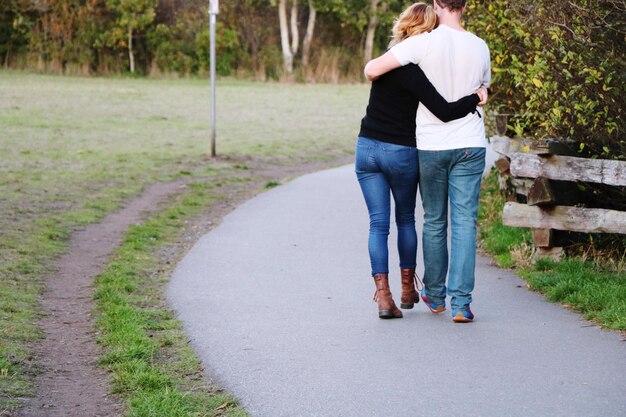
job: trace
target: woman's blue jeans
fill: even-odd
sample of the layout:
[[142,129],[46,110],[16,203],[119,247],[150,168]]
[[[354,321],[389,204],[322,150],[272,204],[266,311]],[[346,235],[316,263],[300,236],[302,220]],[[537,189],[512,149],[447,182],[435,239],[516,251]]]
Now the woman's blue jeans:
[[388,238],[390,227],[390,195],[393,195],[395,206],[395,217],[398,233],[397,244],[401,268],[416,268],[417,239],[415,225],[415,209],[417,188],[419,175],[417,149],[413,147],[391,144],[359,136],[356,146],[355,171],[369,212],[370,222],[368,245],[372,274],[388,273]]
[[[443,303],[446,296],[446,273],[448,277],[447,293],[451,298],[451,308],[460,308],[471,303],[475,277],[476,241],[476,227],[481,179],[484,170],[486,150],[482,147],[439,151],[419,151],[420,190],[424,211],[423,239],[422,243],[425,266],[423,281],[427,295],[433,301]],[[451,229],[451,251],[448,265],[447,229],[448,223],[448,199],[450,207]]]

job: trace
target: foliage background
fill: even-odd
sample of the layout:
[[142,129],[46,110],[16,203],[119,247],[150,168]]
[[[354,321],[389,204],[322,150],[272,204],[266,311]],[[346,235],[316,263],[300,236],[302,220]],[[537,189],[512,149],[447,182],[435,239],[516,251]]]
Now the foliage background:
[[626,146],[623,136],[626,121],[623,110],[626,76],[625,65],[626,2],[622,0],[530,1],[520,0],[469,1],[467,16],[470,29],[484,38],[490,46],[494,78],[492,102],[499,113],[510,114],[510,133],[525,137],[548,137],[574,139],[579,151],[587,156],[596,156],[613,159],[626,159]]
[[[625,54],[626,50],[626,0],[576,0],[556,2],[549,0],[469,0],[466,12],[466,27],[485,39],[490,48],[494,75],[490,108],[492,113],[509,114],[509,134],[527,137],[550,137],[574,139],[577,150],[585,156],[626,159],[624,99],[626,92]],[[207,76],[209,61],[208,0],[3,0],[0,4],[0,58],[4,67],[70,74],[114,74],[127,72],[129,66],[127,30],[133,28],[133,45],[138,73],[150,76]],[[303,35],[311,6],[318,12],[309,65],[302,66],[301,51],[295,56],[295,73],[287,75],[283,71],[276,0],[232,0],[221,2],[217,28],[218,75],[257,79],[320,82],[362,82],[363,49],[367,24],[374,16],[378,21],[374,45],[374,56],[385,51],[394,17],[410,3],[397,0],[334,0],[288,1],[298,11],[298,30]]]

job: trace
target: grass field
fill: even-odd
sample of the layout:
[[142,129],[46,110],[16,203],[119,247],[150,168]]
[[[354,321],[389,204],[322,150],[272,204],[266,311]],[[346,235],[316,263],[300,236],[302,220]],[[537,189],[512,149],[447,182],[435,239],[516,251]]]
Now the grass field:
[[[368,91],[367,85],[294,85],[232,81],[218,82],[218,159],[208,158],[210,134],[210,86],[205,80],[164,80],[79,78],[0,72],[0,362],[0,410],[14,406],[17,398],[31,395],[32,358],[29,346],[39,336],[35,321],[39,313],[37,301],[44,277],[51,272],[53,261],[66,249],[71,230],[95,222],[118,207],[123,200],[136,195],[148,184],[185,177],[223,185],[233,178],[244,182],[247,165],[297,166],[314,161],[337,161],[351,154],[360,119],[364,113]],[[219,199],[218,195],[200,200],[204,205]]]

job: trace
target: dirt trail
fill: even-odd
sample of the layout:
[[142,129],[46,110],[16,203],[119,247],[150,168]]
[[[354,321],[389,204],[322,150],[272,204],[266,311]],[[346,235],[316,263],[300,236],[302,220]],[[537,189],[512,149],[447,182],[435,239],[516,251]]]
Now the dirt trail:
[[[41,301],[41,308],[44,315],[39,323],[44,336],[35,348],[36,360],[41,370],[36,379],[36,397],[28,400],[18,412],[21,417],[110,417],[122,415],[120,400],[110,393],[109,374],[96,364],[102,353],[96,342],[97,334],[92,314],[93,308],[93,279],[100,273],[114,251],[120,244],[124,234],[129,226],[140,222],[151,212],[157,211],[166,198],[183,191],[188,179],[169,183],[158,183],[147,188],[141,196],[129,202],[119,211],[108,216],[100,223],[91,225],[73,234],[68,253],[60,258],[57,265],[58,271],[47,279],[46,288]],[[213,226],[227,213],[258,191],[265,181],[280,180],[351,162],[351,155],[331,162],[316,162],[290,167],[274,166],[246,158],[244,162],[250,166],[248,174],[256,180],[244,185],[248,192],[238,193],[227,193],[229,197],[211,208],[210,218]],[[188,231],[180,243],[178,250],[181,254],[206,231],[201,226]],[[200,221],[193,224],[204,224]]]
[[185,185],[183,181],[155,184],[146,189],[140,197],[131,201],[121,210],[108,216],[100,223],[91,225],[77,232],[72,236],[69,252],[58,260],[58,272],[48,278],[41,303],[44,315],[39,324],[44,336],[34,350],[42,371],[36,379],[37,397],[29,401],[20,413],[25,417],[87,417],[116,416],[120,414],[120,404],[110,393],[107,373],[95,364],[100,355],[100,349],[95,340],[97,336],[92,315],[93,303],[93,278],[100,273],[112,253],[119,245],[125,231],[130,225],[140,222],[146,214],[159,208],[159,203],[169,196],[181,192]]

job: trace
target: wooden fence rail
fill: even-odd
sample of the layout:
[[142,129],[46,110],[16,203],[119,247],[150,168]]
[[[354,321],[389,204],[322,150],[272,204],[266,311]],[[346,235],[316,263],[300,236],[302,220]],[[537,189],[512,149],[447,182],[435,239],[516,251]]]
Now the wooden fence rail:
[[626,161],[581,158],[555,155],[545,157],[532,154],[515,153],[511,156],[510,169],[511,174],[518,177],[528,177],[532,178],[543,177],[556,180],[590,182],[618,186],[626,186]]
[[626,161],[584,158],[576,157],[572,147],[557,141],[550,140],[544,141],[516,140],[503,137],[495,137],[491,139],[492,148],[502,156],[495,164],[501,175],[501,188],[512,188],[523,202],[515,201],[506,202],[503,212],[503,224],[514,227],[527,227],[533,229],[533,240],[536,247],[545,251],[553,246],[555,231],[591,233],[609,233],[626,234],[626,211],[603,208],[587,208],[580,197],[580,183],[594,183],[614,187],[626,187]]
[[626,233],[626,212],[612,210],[562,206],[554,206],[548,209],[508,201],[505,205],[503,212],[503,224],[515,227],[527,227],[539,229],[551,229],[590,233]]

